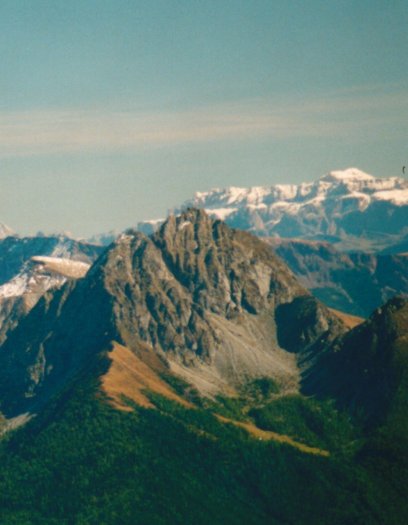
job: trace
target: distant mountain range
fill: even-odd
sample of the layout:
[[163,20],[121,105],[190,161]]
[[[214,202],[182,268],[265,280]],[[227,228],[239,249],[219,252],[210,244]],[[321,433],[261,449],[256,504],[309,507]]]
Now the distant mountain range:
[[[329,306],[352,314],[367,317],[373,310],[398,293],[403,294],[408,292],[407,274],[408,232],[408,180],[397,178],[382,179],[374,177],[354,168],[341,171],[333,171],[314,182],[295,185],[280,184],[268,187],[260,187],[215,189],[208,192],[198,192],[193,199],[186,201],[175,214],[192,207],[205,209],[211,217],[225,221],[229,226],[253,233],[268,240],[304,285]],[[0,225],[0,282],[5,268],[11,268],[11,261],[1,259],[1,251],[16,250],[13,244],[35,248],[31,255],[65,257],[64,253],[50,245],[57,239],[65,239],[63,245],[100,246],[99,252],[117,238],[119,233],[113,231],[93,237],[88,243],[73,240],[66,236],[37,236],[19,239],[8,226]],[[138,230],[149,235],[159,229],[163,219],[143,221],[136,226]],[[13,286],[22,281],[13,271],[5,276],[5,281],[14,277]],[[17,260],[14,254],[10,260]],[[0,289],[0,298],[4,295]]]
[[[376,178],[357,169],[352,168],[342,171],[333,171],[314,182],[296,185],[290,184],[278,184],[267,187],[233,187],[196,193],[195,197],[185,202],[175,213],[188,207],[203,208],[212,217],[224,220],[229,226],[248,231],[257,235],[327,241],[335,245],[337,249],[344,251],[379,251],[386,250],[390,253],[398,253],[408,245],[408,180],[399,178]],[[162,221],[155,221],[140,222],[137,228],[146,233],[154,231]]]
[[[388,178],[377,178],[354,167],[341,171],[333,171],[313,182],[294,184],[277,184],[270,186],[217,188],[206,192],[197,192],[194,197],[173,208],[172,214],[176,215],[189,208],[203,208],[211,217],[225,221],[231,227],[247,231],[262,237],[290,238],[330,242],[340,251],[378,252],[392,254],[408,252],[408,179],[394,177]],[[89,238],[85,242],[107,246],[116,239],[120,232],[113,230]],[[157,230],[165,219],[159,218],[140,221],[135,228],[148,235]],[[16,235],[10,227],[0,223],[0,239]],[[68,234],[61,234],[68,238],[73,238]],[[42,233],[37,237],[45,237]]]
[[276,238],[267,238],[266,240],[293,271],[301,284],[311,291],[314,295],[330,307],[359,316],[367,317],[377,308],[396,295],[408,295],[408,253],[402,253],[398,255],[357,252],[347,253],[337,250],[332,244],[326,242]]

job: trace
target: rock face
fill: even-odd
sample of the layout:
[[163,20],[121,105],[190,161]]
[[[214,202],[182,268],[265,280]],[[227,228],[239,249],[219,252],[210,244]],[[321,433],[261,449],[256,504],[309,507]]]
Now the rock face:
[[[261,236],[277,236],[285,238],[298,238],[316,240],[326,240],[334,244],[341,250],[377,251],[397,245],[408,233],[408,181],[400,178],[376,178],[352,167],[344,171],[333,171],[314,182],[295,185],[278,184],[270,187],[260,187],[244,188],[233,187],[196,193],[195,197],[183,204],[181,210],[191,206],[205,209],[212,217],[224,220],[232,227],[246,230]],[[155,227],[154,221],[148,221],[144,224],[140,224],[140,229]]]
[[[220,221],[211,220],[203,211],[189,210],[178,217],[170,217],[157,233],[150,238],[136,231],[122,235],[99,259],[84,279],[66,285],[54,294],[46,295],[12,333],[0,350],[0,397],[3,401],[3,411],[8,415],[31,409],[75,375],[91,360],[110,348],[112,340],[122,344],[150,366],[180,375],[207,396],[220,392],[228,393],[254,377],[273,377],[285,391],[298,389],[299,371],[296,362],[298,353],[306,352],[318,341],[329,341],[345,330],[344,325],[301,286],[283,262],[275,256],[268,245],[247,233],[232,230]],[[289,318],[295,336],[288,337],[286,326]]]
[[[279,305],[291,303],[295,298],[307,296],[307,292],[301,288],[283,263],[272,254],[268,246],[246,233],[233,231],[220,221],[211,221],[203,211],[190,210],[178,217],[171,217],[151,239],[138,234],[123,237],[115,250],[107,253],[108,261],[106,268],[118,264],[107,280],[107,289],[116,297],[120,297],[125,286],[124,305],[117,305],[118,325],[126,339],[137,329],[136,336],[165,358],[172,369],[206,393],[212,393],[254,376],[269,375],[291,387],[295,387],[296,375],[294,358],[281,350],[277,336],[275,312]],[[314,324],[319,335],[330,327]],[[133,261],[132,266],[125,267],[122,261]]]
[[275,251],[288,265],[295,274],[301,284],[311,291],[314,295],[330,307],[358,316],[368,317],[374,310],[396,295],[408,295],[408,257],[404,255],[391,255],[352,253],[343,253],[335,249],[330,243],[282,239],[268,239]]

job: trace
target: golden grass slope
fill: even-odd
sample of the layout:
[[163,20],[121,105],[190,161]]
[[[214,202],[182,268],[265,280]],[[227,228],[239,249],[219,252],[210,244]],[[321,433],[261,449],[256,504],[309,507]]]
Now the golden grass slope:
[[[110,404],[116,409],[130,412],[134,409],[126,403],[126,399],[130,399],[141,407],[155,409],[154,405],[148,398],[145,392],[150,391],[161,395],[179,403],[188,408],[194,409],[193,405],[176,394],[165,381],[160,378],[158,374],[131,351],[117,342],[113,342],[112,349],[108,355],[111,362],[109,369],[101,378],[102,389],[109,399]],[[261,430],[252,423],[233,420],[217,414],[213,414],[220,422],[230,424],[245,429],[253,438],[267,441],[271,440],[291,446],[305,453],[329,457],[328,451],[306,445],[296,441],[288,436],[269,431]]]
[[260,429],[252,423],[233,420],[217,414],[215,414],[218,420],[224,423],[230,423],[245,430],[253,437],[260,440],[264,440],[268,441],[272,440],[281,443],[289,445],[305,453],[327,457],[331,454],[326,450],[306,445],[295,440],[289,436],[270,431],[267,431]]
[[364,318],[345,313],[335,309],[331,308],[329,308],[330,311],[343,321],[346,326],[351,329],[360,324],[362,324],[365,320]]
[[109,398],[111,403],[115,408],[126,411],[132,411],[131,407],[127,405],[124,399],[126,398],[130,399],[140,406],[147,408],[155,408],[153,404],[144,393],[144,391],[150,391],[162,395],[187,407],[191,407],[191,404],[186,401],[175,393],[159,376],[156,372],[142,361],[132,352],[127,348],[114,341],[111,352],[107,355],[111,359],[111,364],[106,374],[101,377],[102,388]]

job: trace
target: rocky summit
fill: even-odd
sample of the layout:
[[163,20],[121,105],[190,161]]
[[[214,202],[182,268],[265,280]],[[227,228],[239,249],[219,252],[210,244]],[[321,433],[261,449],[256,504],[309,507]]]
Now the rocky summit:
[[[85,278],[45,297],[12,334],[0,352],[2,367],[1,393],[4,407],[13,407],[12,411],[26,410],[50,389],[60,388],[92,356],[107,350],[111,341],[117,341],[148,362],[166,369],[187,381],[205,396],[222,392],[233,394],[238,387],[254,378],[267,376],[275,379],[283,390],[298,391],[299,375],[296,354],[304,352],[319,339],[330,338],[345,330],[341,321],[299,285],[291,272],[266,244],[247,233],[233,230],[222,222],[210,218],[203,210],[190,209],[177,217],[171,216],[151,238],[132,230],[120,237],[99,259]],[[289,318],[291,329],[290,338],[287,333]]]

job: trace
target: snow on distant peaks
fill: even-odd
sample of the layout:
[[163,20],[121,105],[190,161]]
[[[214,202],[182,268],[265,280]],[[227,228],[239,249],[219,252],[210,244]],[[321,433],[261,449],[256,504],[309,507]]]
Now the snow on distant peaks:
[[[358,239],[362,233],[369,237],[373,247],[379,238],[384,248],[387,242],[392,243],[392,236],[404,236],[408,230],[408,180],[396,177],[383,178],[374,176],[356,168],[352,167],[344,170],[334,170],[312,182],[305,182],[298,184],[276,184],[265,186],[215,188],[208,191],[196,192],[194,197],[184,202],[174,213],[177,214],[189,208],[202,208],[213,218],[223,220],[232,227],[250,231],[262,236],[292,237],[309,239],[322,238],[335,242],[344,242],[345,247],[349,239]],[[149,234],[153,233],[161,222],[146,221],[138,224],[138,230]],[[384,240],[388,235],[389,241]]]
[[347,168],[349,169],[332,171],[320,179],[321,180],[334,181],[332,180],[343,181],[371,181],[375,180],[375,177],[360,170],[356,168]]

